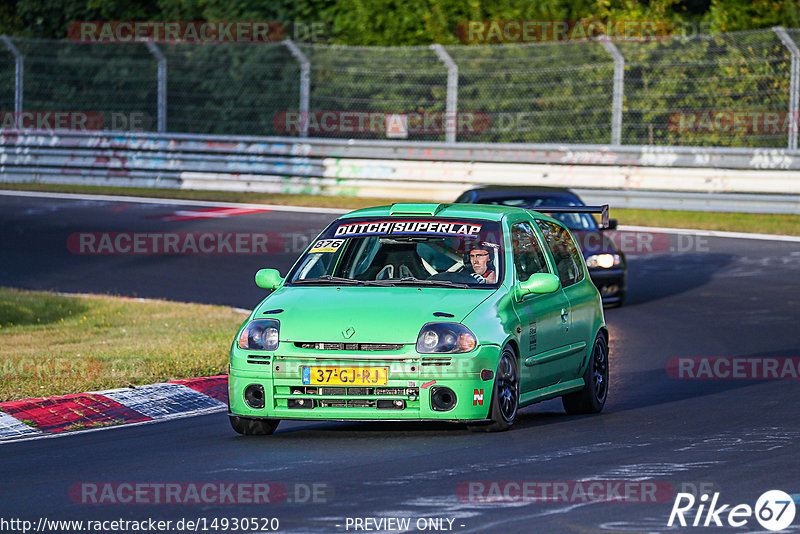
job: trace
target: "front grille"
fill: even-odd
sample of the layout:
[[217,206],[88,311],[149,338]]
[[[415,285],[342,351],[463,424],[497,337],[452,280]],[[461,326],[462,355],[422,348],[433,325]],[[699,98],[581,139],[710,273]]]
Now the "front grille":
[[308,395],[331,396],[347,395],[358,396],[419,396],[419,388],[415,387],[410,388],[396,387],[328,387],[322,386],[318,387],[302,386],[293,386],[289,389],[292,395]]
[[400,344],[376,343],[364,343],[360,345],[359,350],[370,351],[379,351],[400,350],[403,346]]
[[393,351],[402,350],[403,344],[377,343],[349,343],[327,342],[294,342],[295,346],[302,349],[321,350],[356,351]]
[[347,395],[347,388],[343,387],[319,387],[319,395]]
[[293,410],[309,410],[331,408],[351,408],[385,410],[419,409],[419,387],[373,387],[359,386],[355,387],[341,386],[313,386],[297,385],[295,386],[274,386],[274,396],[278,407],[282,405]]
[[406,404],[405,400],[392,400],[386,399],[376,400],[354,399],[347,400],[343,399],[322,399],[315,402],[317,406],[323,408],[372,408],[385,409],[402,410],[406,408]]
[[270,365],[270,355],[263,355],[249,354],[247,357],[247,363],[251,364],[255,364]]
[[452,358],[448,357],[423,357],[421,360],[421,366],[447,366],[451,365]]
[[380,388],[375,388],[375,395],[406,395],[410,388],[400,388],[382,387]]

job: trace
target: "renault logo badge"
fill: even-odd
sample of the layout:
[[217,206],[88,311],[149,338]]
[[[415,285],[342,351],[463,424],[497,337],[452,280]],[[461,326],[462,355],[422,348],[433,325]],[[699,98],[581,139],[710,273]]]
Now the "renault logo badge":
[[352,326],[350,326],[346,328],[348,329],[343,330],[342,333],[343,337],[347,339],[351,338],[354,334],[356,329]]

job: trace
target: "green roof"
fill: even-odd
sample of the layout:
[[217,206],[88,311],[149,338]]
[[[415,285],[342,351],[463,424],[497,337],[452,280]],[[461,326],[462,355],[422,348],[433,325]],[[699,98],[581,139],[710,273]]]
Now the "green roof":
[[354,211],[342,216],[342,218],[371,217],[377,217],[420,216],[479,218],[487,220],[500,221],[504,215],[521,212],[530,211],[522,208],[514,207],[490,205],[461,203],[455,204],[439,203],[414,203],[412,204],[398,204],[366,208]]

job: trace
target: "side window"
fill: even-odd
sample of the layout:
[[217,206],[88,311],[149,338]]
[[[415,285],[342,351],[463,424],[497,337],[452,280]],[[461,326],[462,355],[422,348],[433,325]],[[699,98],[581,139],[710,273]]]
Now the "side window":
[[582,280],[583,276],[583,270],[581,260],[581,254],[571,237],[568,231],[562,226],[543,220],[536,220],[537,224],[541,230],[550,249],[553,255],[557,270],[562,286],[566,287]]
[[511,230],[511,234],[514,264],[518,281],[522,282],[528,280],[531,274],[548,272],[546,260],[537,240],[535,233],[530,224],[524,222],[514,224]]

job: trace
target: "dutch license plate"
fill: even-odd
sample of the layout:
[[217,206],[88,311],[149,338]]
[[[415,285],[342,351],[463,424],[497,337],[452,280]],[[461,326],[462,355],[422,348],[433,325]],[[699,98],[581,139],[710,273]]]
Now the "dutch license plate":
[[334,385],[357,386],[383,386],[387,385],[388,377],[388,367],[310,367],[302,366],[301,371],[302,383],[305,385]]

